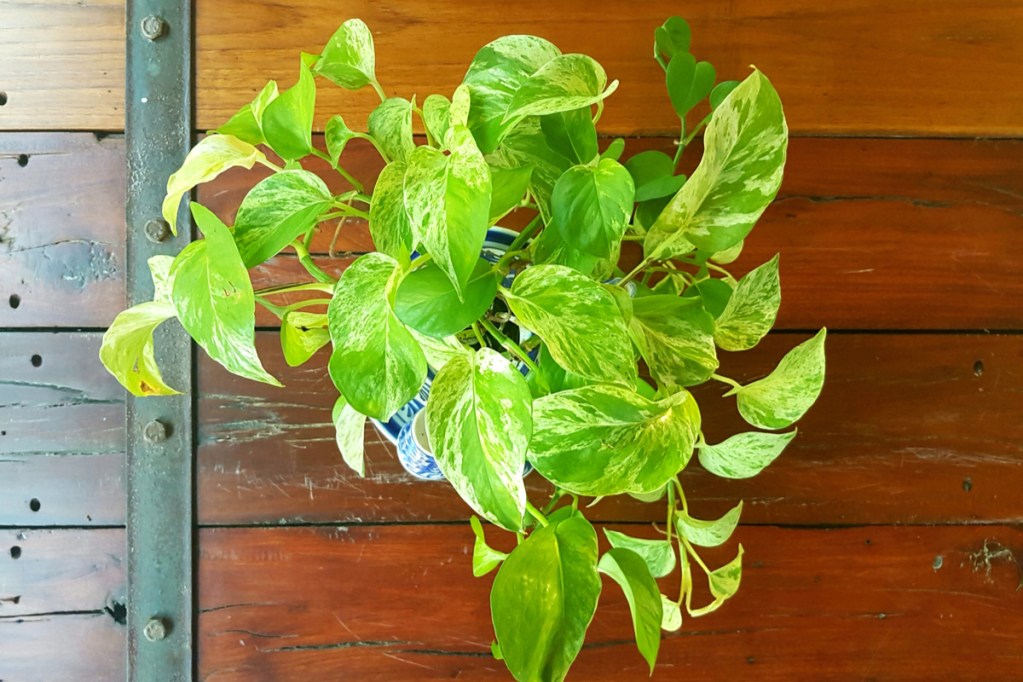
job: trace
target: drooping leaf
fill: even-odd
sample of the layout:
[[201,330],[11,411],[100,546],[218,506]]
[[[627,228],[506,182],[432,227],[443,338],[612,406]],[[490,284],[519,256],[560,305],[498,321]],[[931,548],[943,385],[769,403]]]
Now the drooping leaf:
[[739,282],[715,324],[714,339],[723,350],[735,351],[747,350],[755,346],[770,330],[774,324],[781,301],[781,294],[779,274],[779,257],[777,253],[771,260],[746,274]]
[[634,187],[632,178],[624,166],[615,161],[602,158],[596,166],[577,165],[567,170],[555,184],[552,197],[553,225],[565,242],[577,249],[597,257],[607,258],[617,251],[632,214],[634,198]]
[[560,154],[580,164],[590,164],[598,154],[597,132],[588,107],[562,112],[540,117],[541,130],[548,144]]
[[336,166],[347,144],[350,140],[356,138],[357,134],[349,128],[340,115],[335,115],[326,124],[324,133],[327,150],[332,164]]
[[743,239],[775,196],[780,186],[786,155],[788,132],[778,95],[766,77],[755,70],[721,103],[707,127],[704,137],[705,152],[698,167],[660,215],[648,233],[644,246],[646,257],[658,260],[684,253],[690,243],[710,252],[723,251]]
[[235,167],[251,169],[255,163],[266,160],[265,156],[251,144],[238,139],[230,135],[208,135],[198,142],[188,154],[181,167],[168,178],[167,193],[162,205],[162,215],[176,235],[176,221],[181,198],[199,184],[210,181],[228,169]]
[[179,320],[184,328],[212,359],[233,373],[243,377],[277,386],[282,385],[263,369],[255,348],[255,298],[249,275],[229,229],[208,209],[194,202],[190,205],[192,215],[205,238],[191,243],[177,256],[170,270],[172,300]]
[[710,378],[719,365],[714,344],[714,320],[703,308],[699,301],[670,295],[653,295],[636,298],[633,303],[633,317],[629,330],[657,382],[670,390],[700,384]]
[[327,316],[323,313],[314,313],[298,310],[287,311],[281,321],[281,344],[284,357],[289,366],[296,367],[305,363],[321,348],[330,343],[330,336],[327,327]]
[[741,580],[743,548],[740,543],[737,556],[726,565],[714,570],[708,574],[708,580],[710,591],[714,598],[710,604],[696,609],[689,609],[690,615],[694,617],[702,616],[717,610],[728,599],[738,592]]
[[741,500],[738,505],[727,512],[721,518],[714,520],[703,520],[691,517],[686,511],[679,511],[676,517],[676,527],[678,532],[694,545],[705,547],[713,547],[720,546],[730,538],[738,523],[743,505]]
[[475,538],[473,553],[473,576],[482,577],[496,568],[507,558],[508,554],[491,548],[486,542],[482,525],[477,516],[471,516],[470,522]]
[[671,102],[678,116],[684,119],[687,113],[701,101],[710,94],[715,82],[716,74],[714,67],[708,62],[704,61],[698,62],[690,53],[682,53],[674,56],[669,64],[666,74],[666,84]]
[[512,169],[529,166],[533,168],[528,187],[545,222],[549,224],[551,220],[551,199],[555,183],[565,171],[573,165],[570,159],[560,154],[548,145],[535,119],[530,119],[521,124],[505,138],[500,147],[487,158],[493,167]]
[[291,170],[276,173],[259,182],[244,198],[238,210],[234,227],[234,238],[245,266],[251,268],[265,262],[317,224],[318,220],[332,205],[332,195],[323,181],[315,174],[302,170]]
[[312,149],[312,126],[315,107],[316,89],[313,75],[305,64],[300,64],[299,79],[294,86],[283,92],[267,105],[263,114],[262,127],[267,144],[284,160],[297,160],[309,154]]
[[602,66],[590,57],[582,54],[568,54],[555,57],[542,66],[519,86],[509,104],[505,120],[520,120],[528,116],[541,116],[590,107],[609,96],[617,89],[618,80],[608,85],[606,74]]
[[341,396],[336,400],[332,413],[332,420],[335,426],[336,436],[336,442],[343,459],[350,468],[361,476],[365,478],[364,443],[364,435],[366,416],[357,411]]
[[472,350],[462,344],[453,336],[438,338],[423,334],[412,328],[408,329],[423,351],[429,366],[435,371],[439,371],[453,358],[472,354]]
[[716,445],[704,444],[699,447],[698,454],[700,463],[707,471],[721,477],[735,479],[749,478],[758,474],[779,456],[796,435],[797,430],[786,433],[774,434],[770,433],[750,432],[737,434]]
[[437,94],[431,94],[424,100],[422,109],[423,113],[424,124],[431,137],[439,144],[443,144],[450,126],[450,116],[451,102],[445,96]]
[[425,334],[439,338],[449,336],[461,331],[480,318],[494,300],[497,290],[497,274],[486,260],[479,259],[460,300],[452,283],[436,263],[432,262],[409,273],[402,281],[397,290],[394,305],[395,312],[399,319],[407,325]]
[[661,629],[668,632],[676,632],[682,627],[682,615],[680,605],[661,593],[662,613]]
[[633,389],[609,385],[594,385],[541,397],[534,402],[534,432],[527,458],[541,474],[560,488],[581,495],[610,495],[632,492],[646,493],[660,489],[689,462],[700,427],[700,413],[692,396],[683,390],[660,401],[652,401],[636,394]]
[[511,101],[521,84],[545,64],[561,54],[560,50],[547,40],[535,36],[509,35],[498,39],[481,48],[470,65],[463,82],[468,86],[471,98],[468,125],[484,155],[493,152],[515,122],[505,120]]
[[330,39],[322,51],[315,67],[316,73],[323,76],[332,82],[347,89],[356,90],[375,81],[375,52],[371,30],[362,20],[353,18],[344,22]]
[[623,589],[632,617],[637,647],[647,662],[652,674],[659,650],[662,618],[662,607],[659,589],[642,557],[630,549],[616,546],[603,555],[598,564],[599,571],[611,577]]
[[215,132],[233,136],[252,145],[264,144],[265,140],[262,130],[262,117],[267,105],[279,95],[276,81],[270,81],[252,101],[244,106]]
[[413,246],[412,230],[404,199],[404,186],[407,167],[404,163],[392,162],[383,169],[377,179],[372,197],[369,215],[369,229],[374,245],[377,250],[390,256],[401,263],[407,263]]
[[565,369],[588,378],[633,386],[637,372],[626,327],[614,299],[596,282],[567,267],[555,265],[537,265],[525,270],[516,277],[509,292],[505,294],[509,306],[523,327],[533,331],[545,342],[553,358]]
[[454,284],[457,293],[461,297],[476,266],[487,230],[491,197],[491,181],[489,168],[467,128],[456,125],[449,134],[450,156],[426,146],[418,146],[410,158],[404,181],[405,203],[415,241],[420,242]]
[[412,113],[413,103],[406,99],[394,97],[383,101],[370,113],[368,121],[369,134],[374,138],[392,161],[398,161],[408,163],[410,156],[416,147],[413,136],[412,121]]
[[673,159],[662,152],[655,150],[647,150],[631,157],[624,165],[632,177],[635,185],[635,201],[641,202],[664,197],[673,196],[686,181],[686,175],[674,175],[675,169]]
[[822,329],[818,334],[789,351],[772,373],[766,377],[735,390],[739,412],[748,423],[763,429],[776,430],[786,428],[803,416],[816,400],[823,386],[825,371],[825,347],[826,329]]
[[533,169],[532,165],[511,169],[491,168],[491,176],[493,189],[489,214],[489,224],[495,223],[521,203],[529,185]]
[[498,572],[491,593],[491,607],[495,633],[506,665],[516,679],[543,682],[561,682],[581,649],[586,631],[595,612],[602,584],[597,568],[598,549],[596,532],[583,516],[567,507],[568,512],[552,515],[548,526],[537,529],[512,551]]
[[164,321],[175,316],[175,309],[169,301],[152,301],[138,304],[119,313],[103,336],[99,357],[105,368],[134,396],[173,395],[179,392],[166,384],[156,363],[153,336],[155,329]]
[[492,522],[512,531],[521,531],[526,498],[522,476],[526,449],[532,432],[531,397],[524,377],[508,360],[490,348],[481,348],[474,355],[453,357],[434,378],[426,408],[427,429],[433,453],[442,472],[463,499],[477,512]]
[[688,52],[691,42],[691,29],[685,20],[677,16],[671,16],[663,24],[655,30],[655,54],[660,54],[670,60],[677,55]]
[[390,302],[400,271],[397,261],[382,253],[370,253],[360,257],[345,270],[335,287],[333,298],[328,308],[329,329],[334,348],[328,367],[331,379],[356,411],[374,418],[386,421],[418,392],[426,375],[426,361],[420,346],[393,313]]
[[605,528],[604,532],[612,547],[628,549],[634,552],[644,560],[651,575],[655,578],[665,577],[673,571],[676,565],[676,555],[673,545],[665,539],[653,540],[632,537],[623,533]]

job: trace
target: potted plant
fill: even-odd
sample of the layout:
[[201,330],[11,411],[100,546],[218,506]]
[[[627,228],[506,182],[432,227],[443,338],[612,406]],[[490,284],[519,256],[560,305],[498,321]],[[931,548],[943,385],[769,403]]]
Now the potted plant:
[[[725,566],[709,568],[698,551],[727,542],[741,517],[742,502],[719,519],[704,519],[688,506],[680,476],[695,451],[703,468],[726,479],[752,477],[777,457],[796,434],[788,428],[810,408],[823,386],[825,330],[793,348],[765,378],[744,385],[718,374],[718,352],[753,348],[773,325],[780,301],[778,256],[736,279],[724,267],[738,257],[745,238],[780,188],[788,131],[779,98],[767,77],[755,69],[743,80],[717,83],[713,66],[692,57],[687,23],[675,16],[656,29],[653,49],[682,128],[675,155],[646,150],[621,161],[625,145],[619,138],[600,148],[595,125],[616,82],[590,56],[564,53],[543,38],[513,34],[482,47],[451,96],[387,97],[376,77],[372,34],[357,18],[345,22],[318,55],[302,54],[297,84],[281,92],[273,81],[221,128],[201,140],[169,181],[163,214],[174,227],[183,195],[229,168],[264,165],[274,172],[247,192],[231,228],[199,203],[189,207],[202,236],[175,257],[153,257],[154,300],[121,312],[103,338],[101,361],[130,392],[140,396],[173,394],[154,362],[153,329],[173,317],[212,358],[236,375],[280,385],[262,366],[253,345],[256,304],[280,317],[283,353],[290,365],[299,365],[330,343],[328,371],[340,394],[333,414],[341,456],[357,473],[364,474],[363,435],[367,417],[383,425],[417,396],[425,418],[417,441],[474,513],[518,538],[508,555],[488,547],[479,518],[473,516],[475,576],[498,569],[491,594],[495,654],[518,680],[562,680],[581,647],[600,595],[602,572],[621,585],[631,609],[638,648],[653,670],[662,631],[680,628],[683,608],[691,617],[710,613],[735,594],[741,582],[742,546]],[[605,530],[610,549],[602,554],[578,498],[628,495],[667,507],[663,538],[642,538]],[[357,258],[336,281],[309,257],[310,238],[322,223],[366,219],[376,250]],[[325,149],[314,148],[312,134],[317,78],[351,90],[372,86],[382,99],[362,133],[335,115],[325,126]],[[751,430],[711,444],[702,436],[700,410],[689,389],[708,381],[724,382]],[[254,291],[247,271],[287,248],[294,250],[311,279]],[[372,191],[343,167],[346,144],[355,139],[371,142],[386,164]],[[347,180],[349,189],[337,195],[301,164],[311,155],[324,160]],[[533,218],[488,255],[488,231],[513,211]],[[528,463],[554,487],[549,500],[532,504],[522,481]],[[704,154],[689,178],[677,172],[682,153],[702,130]],[[698,573],[705,573],[711,600],[699,606],[692,602]],[[678,570],[681,589],[663,595],[656,580]],[[312,297],[285,305],[276,296],[297,291]],[[619,268],[624,244],[637,253],[629,267]],[[693,123],[691,112],[709,98],[705,116]],[[418,119],[426,138],[412,136]]]

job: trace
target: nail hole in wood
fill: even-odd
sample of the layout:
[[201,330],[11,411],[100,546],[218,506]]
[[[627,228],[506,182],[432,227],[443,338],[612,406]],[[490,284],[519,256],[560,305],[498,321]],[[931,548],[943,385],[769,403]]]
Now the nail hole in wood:
[[29,160],[29,155],[25,154],[22,154],[17,157],[17,162],[20,167],[27,167]]
[[31,363],[33,367],[40,367],[42,363],[42,359],[40,355],[36,354],[31,357]]
[[962,485],[962,489],[966,492],[970,492],[972,489],[972,478],[968,477],[963,480]]
[[36,498],[32,498],[29,503],[29,506],[32,512],[36,512],[40,511],[41,507],[41,502]]
[[974,375],[979,377],[983,374],[985,369],[984,364],[982,360],[977,360],[973,366],[973,371]]
[[20,306],[21,300],[20,296],[17,294],[12,294],[9,298],[9,304],[12,309],[16,309]]
[[12,546],[10,549],[10,556],[14,559],[20,559],[22,552],[21,546]]
[[8,98],[7,93],[5,92],[0,91],[0,106],[5,106],[8,100]]

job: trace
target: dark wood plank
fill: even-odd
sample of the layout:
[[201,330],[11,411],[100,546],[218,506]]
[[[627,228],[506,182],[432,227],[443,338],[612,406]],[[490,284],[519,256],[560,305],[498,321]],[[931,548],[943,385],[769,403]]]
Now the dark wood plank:
[[[92,134],[0,134],[0,327],[105,327],[124,304],[124,138],[98,139]],[[74,101],[73,91],[59,96]],[[5,107],[0,109],[0,127],[4,116]]]
[[0,334],[0,436],[0,524],[55,525],[119,524],[124,522],[124,391],[106,372],[97,358],[101,335],[94,333],[58,333],[10,332]]
[[0,109],[0,130],[116,130],[124,128],[124,38],[125,32],[124,3],[117,0],[0,0],[0,62],[4,65],[0,88],[7,96],[6,102]]
[[[681,632],[664,639],[654,680],[703,679],[971,679],[980,672],[991,679],[1015,678],[1023,659],[1018,644],[1021,615],[1020,573],[1014,559],[1023,549],[1023,532],[1013,527],[894,527],[829,530],[741,526],[736,533],[747,553],[741,593],[716,613],[684,624]],[[470,568],[472,533],[465,527],[403,526],[302,529],[214,529],[200,533],[199,675],[216,680],[296,680],[343,675],[350,680],[511,679],[488,654],[492,637],[487,598],[492,578],[473,579]],[[573,679],[646,680],[649,672],[633,645],[627,606],[615,584],[606,582],[600,606],[574,670]],[[677,589],[673,575],[661,587],[671,595]]]
[[[1023,253],[1023,144],[1011,141],[862,140],[814,138],[792,140],[786,176],[779,198],[765,213],[733,270],[737,276],[781,252],[784,301],[778,323],[780,329],[835,328],[870,329],[1017,329],[1023,326],[1023,312],[1017,302],[1023,295],[1023,278],[1018,277],[1018,254]],[[235,172],[200,190],[200,199],[231,221],[246,191],[264,174]],[[291,257],[281,257],[262,267],[254,276],[257,287],[307,278]],[[372,248],[365,225],[351,220],[343,230],[335,251],[362,251]],[[379,159],[357,146],[350,167],[358,177],[371,180],[379,170]],[[629,140],[628,155],[650,147],[669,149],[669,140]],[[327,253],[335,226],[324,225],[313,245],[318,252]],[[337,176],[318,161],[308,165],[341,189]],[[273,317],[261,312],[259,324],[273,324]],[[696,148],[689,165],[700,156]]]
[[[756,479],[726,482],[706,475],[695,462],[687,475],[692,502],[708,514],[725,510],[741,497],[747,501],[745,520],[760,523],[917,523],[994,521],[1019,522],[1018,490],[1023,480],[1023,432],[1020,425],[1023,337],[971,335],[834,335],[828,339],[828,379],[820,401],[800,424],[800,435],[781,459]],[[288,386],[282,390],[236,378],[204,358],[199,365],[199,519],[206,524],[420,520],[460,520],[469,510],[445,484],[416,482],[402,471],[393,452],[374,431],[368,430],[368,477],[364,481],[349,471],[337,454],[329,412],[337,394],[324,369],[326,350],[306,367],[288,371],[278,358],[276,333],[259,333],[258,345],[266,366]],[[744,381],[764,375],[802,335],[770,335],[756,351],[726,355],[721,372]],[[736,415],[733,400],[719,398],[724,389],[714,385],[698,392],[707,437],[713,443],[745,428]],[[593,509],[599,519],[660,519],[659,507],[612,499]],[[536,474],[529,479],[533,500],[542,500],[546,489]]]
[[[711,0],[679,4],[665,0],[634,5],[576,0],[553,3],[537,0],[501,5],[418,0],[395,5],[362,0],[345,4],[343,10],[327,0],[308,0],[285,7],[268,1],[254,3],[235,1],[197,5],[198,123],[203,130],[220,126],[271,77],[288,86],[295,81],[299,50],[318,52],[336,26],[349,17],[362,17],[375,33],[378,77],[388,94],[423,98],[434,91],[450,95],[476,51],[489,40],[510,33],[532,33],[551,39],[565,51],[593,55],[621,85],[609,102],[600,124],[606,132],[675,134],[677,121],[664,93],[662,72],[650,56],[653,31],[668,15],[683,13],[693,26],[695,54],[714,63],[721,78],[742,78],[754,63],[772,78],[781,93],[792,130],[797,133],[976,135],[1014,136],[1023,132],[1017,113],[1023,106],[1023,80],[1015,65],[1023,61],[1023,48],[1017,38],[1023,28],[1023,9],[1017,4],[987,0],[964,6],[937,6],[925,0],[862,0],[824,5],[808,0],[724,4]],[[352,95],[326,85],[319,96],[320,124],[335,111],[358,123],[378,100],[369,90]]]
[[124,530],[40,530],[34,531],[0,530],[0,675],[0,680],[43,682],[82,680],[113,680],[124,677],[125,653],[124,605],[125,601]]

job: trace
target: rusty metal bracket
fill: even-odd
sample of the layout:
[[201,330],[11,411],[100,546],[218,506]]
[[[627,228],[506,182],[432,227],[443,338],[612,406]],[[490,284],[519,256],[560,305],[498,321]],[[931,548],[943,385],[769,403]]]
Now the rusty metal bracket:
[[[193,412],[194,356],[191,340],[176,323],[167,323],[156,330],[157,359],[167,383],[186,391],[183,395],[129,400],[127,408],[128,518],[128,680],[132,682],[179,682],[193,679],[194,450]],[[152,299],[153,289],[147,261],[152,255],[177,253],[191,240],[190,220],[184,208],[178,220],[179,234],[174,238],[159,214],[168,176],[182,164],[192,142],[192,0],[128,0],[126,25],[127,267],[127,293],[129,305]]]

